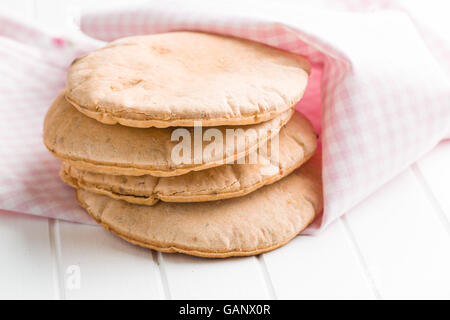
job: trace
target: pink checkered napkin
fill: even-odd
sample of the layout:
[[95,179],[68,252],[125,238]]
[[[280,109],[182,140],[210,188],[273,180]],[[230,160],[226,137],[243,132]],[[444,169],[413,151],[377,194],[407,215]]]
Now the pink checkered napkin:
[[[237,6],[217,3],[213,6],[204,4],[194,8],[183,2],[172,2],[159,6],[116,9],[106,12],[92,12],[81,16],[81,29],[88,35],[106,41],[125,36],[179,30],[193,30],[217,33],[245,38],[307,56],[314,67],[304,99],[296,106],[311,119],[321,136],[325,206],[324,214],[307,232],[311,233],[347,211],[449,135],[450,113],[450,86],[448,70],[450,58],[446,50],[449,46],[439,34],[430,33],[427,22],[407,15],[404,11],[389,11],[373,8],[368,11],[356,1],[351,1],[351,11],[311,10],[294,4],[274,5],[270,2],[260,2],[254,6],[239,2]],[[45,149],[41,141],[42,120],[47,108],[64,84],[65,72],[70,60],[82,52],[92,49],[92,44],[82,43],[71,44],[61,39],[53,39],[36,29],[0,16],[0,106],[1,110],[0,147],[0,209],[52,217],[81,222],[92,222],[77,205],[72,190],[61,182],[57,176],[59,164]]]
[[42,129],[44,116],[50,104],[60,90],[64,87],[66,70],[71,61],[83,51],[60,38],[53,38],[36,27],[17,20],[0,15],[0,156],[0,209],[11,212],[19,212],[81,222],[93,222],[79,207],[75,199],[73,190],[59,181],[58,174],[60,162],[49,155],[42,141]]

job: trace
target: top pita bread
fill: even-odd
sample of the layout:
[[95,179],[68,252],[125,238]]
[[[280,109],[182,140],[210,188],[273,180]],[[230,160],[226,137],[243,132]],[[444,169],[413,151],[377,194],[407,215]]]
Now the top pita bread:
[[202,126],[235,125],[253,124],[266,121],[287,110],[299,101],[306,87],[310,68],[308,61],[303,57],[282,51],[249,41],[209,34],[189,32],[175,32],[169,33],[123,38],[74,61],[68,72],[65,98],[84,114],[106,124],[114,124],[119,123],[126,126],[145,128],[153,126],[162,128],[172,126],[193,126],[195,121],[202,121]]

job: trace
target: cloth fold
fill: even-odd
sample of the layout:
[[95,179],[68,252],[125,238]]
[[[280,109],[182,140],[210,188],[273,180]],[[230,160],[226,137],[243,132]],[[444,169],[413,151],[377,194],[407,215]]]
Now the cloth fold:
[[351,7],[312,9],[289,1],[278,6],[275,2],[233,2],[209,4],[192,2],[171,1],[144,7],[130,7],[88,12],[81,15],[80,28],[85,35],[74,38],[56,38],[31,25],[0,15],[0,107],[1,111],[0,148],[0,209],[87,223],[93,222],[77,204],[72,190],[58,179],[59,162],[48,153],[41,141],[43,117],[52,100],[64,86],[66,69],[74,58],[102,45],[106,41],[126,36],[181,30],[191,30],[216,33],[248,39],[306,56],[314,68],[304,97],[296,107],[312,121],[321,140],[324,190],[324,213],[305,233],[312,233],[324,227],[357,204],[444,139],[450,137],[450,78],[448,72],[450,64],[449,44],[442,35],[430,31],[428,20],[421,20],[395,2],[368,8],[353,1]]

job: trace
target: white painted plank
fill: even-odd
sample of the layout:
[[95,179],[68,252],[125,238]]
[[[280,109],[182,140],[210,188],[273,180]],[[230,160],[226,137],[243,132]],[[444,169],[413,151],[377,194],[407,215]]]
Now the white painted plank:
[[[130,244],[122,240],[100,227],[63,222],[59,222],[60,248],[60,266],[61,278],[65,280],[63,284],[65,296],[68,299],[159,299],[164,297],[159,269],[157,265],[153,260],[151,251]],[[74,288],[71,278],[75,269],[79,269],[81,279],[79,289]]]
[[450,141],[445,141],[440,144],[432,151],[417,163],[418,166],[425,180],[426,184],[430,189],[442,210],[443,210],[446,216],[447,222],[450,221]]
[[162,254],[162,264],[166,274],[171,297],[173,299],[269,299],[269,293],[265,283],[261,267],[255,257],[239,258],[235,258],[223,260],[219,259],[207,259],[187,256],[179,254]]
[[373,291],[349,239],[346,234],[342,223],[339,219],[321,233],[314,236],[299,236],[285,246],[274,251],[264,254],[263,258],[267,267],[277,298],[282,299],[372,299],[377,297]]
[[20,17],[29,19],[34,18],[35,14],[34,5],[34,0],[4,0],[0,1],[0,12],[5,12],[5,10],[7,10],[6,12],[11,12]]
[[32,217],[20,214],[0,212],[0,299],[53,299],[57,298],[56,289],[54,259],[52,255],[49,238],[48,220],[43,218]]
[[349,213],[346,217],[349,226],[368,266],[369,270],[382,297],[389,299],[413,299],[418,298],[429,299],[433,298],[444,299],[450,299],[450,242],[449,236],[439,218],[412,172],[408,169]]

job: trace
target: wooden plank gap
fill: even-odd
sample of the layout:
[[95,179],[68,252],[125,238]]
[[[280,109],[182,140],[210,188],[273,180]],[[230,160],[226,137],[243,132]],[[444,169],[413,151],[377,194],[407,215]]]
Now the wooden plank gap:
[[37,7],[38,7],[37,1],[39,0],[32,0],[32,16],[34,20],[35,18],[35,21],[38,17],[38,11]]
[[439,202],[432,191],[423,174],[416,162],[411,167],[413,173],[415,177],[418,181],[421,187],[430,203],[437,215],[439,220],[440,220],[448,234],[450,237],[450,223],[444,211]]
[[160,281],[162,285],[164,297],[167,300],[171,300],[171,295],[168,282],[167,273],[165,269],[163,257],[162,253],[154,250],[151,250],[153,260],[156,264],[157,266],[159,271]]
[[269,297],[269,299],[273,300],[277,300],[278,299],[274,288],[272,280],[265,261],[264,259],[264,255],[262,254],[257,256],[256,257],[256,258],[259,263],[260,268],[262,273],[265,284]]
[[50,245],[53,262],[54,270],[55,270],[54,275],[54,282],[55,292],[58,299],[62,300],[66,299],[65,293],[65,289],[63,271],[61,265],[61,247],[59,233],[59,222],[54,219],[48,219],[49,229],[49,235]]
[[348,223],[347,219],[344,215],[338,219],[338,223],[340,223],[344,226],[345,233],[348,238],[352,248],[356,255],[363,271],[365,277],[374,295],[377,300],[382,300],[382,297],[374,279],[370,272],[370,269],[363,255],[360,247],[357,242],[352,230]]

